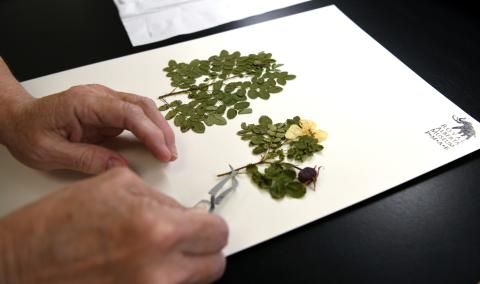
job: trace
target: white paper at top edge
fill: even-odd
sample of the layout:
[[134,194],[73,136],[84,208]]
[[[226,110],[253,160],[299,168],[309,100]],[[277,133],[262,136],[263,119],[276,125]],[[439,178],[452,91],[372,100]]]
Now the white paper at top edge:
[[260,1],[250,0],[232,1],[234,0],[114,0],[127,33],[133,46],[141,45],[163,40],[179,35],[192,33],[230,22],[253,16],[307,1],[308,0],[264,0]]

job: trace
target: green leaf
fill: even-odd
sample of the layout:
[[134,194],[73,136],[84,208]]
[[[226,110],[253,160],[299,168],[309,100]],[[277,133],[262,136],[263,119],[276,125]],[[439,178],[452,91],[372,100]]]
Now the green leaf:
[[213,124],[220,125],[226,125],[227,123],[226,119],[223,117],[219,115],[213,115],[209,117],[212,117],[212,120]]
[[286,193],[286,189],[285,185],[281,183],[273,182],[269,192],[270,192],[271,197],[275,199],[281,199],[285,197]]
[[[295,171],[291,169],[285,169],[287,170],[283,170],[282,175],[289,179],[289,180],[293,181],[296,177],[297,175]],[[283,151],[282,152],[283,154]]]
[[266,148],[260,145],[260,146],[255,147],[252,151],[253,154],[258,154],[266,152],[267,150]]
[[172,119],[177,113],[177,111],[175,110],[171,110],[165,115],[165,119],[168,120]]
[[261,90],[258,94],[258,97],[262,98],[260,99],[268,100],[270,98],[270,94],[266,91],[265,90]]
[[239,89],[236,93],[236,96],[243,97],[246,95],[246,90],[242,88],[243,89]]
[[263,137],[264,136],[258,135],[257,136],[253,136],[251,140],[251,142],[255,145],[263,144],[265,143]]
[[282,166],[276,163],[272,164],[264,170],[266,177],[274,178],[280,175],[283,171],[283,170]]
[[178,127],[182,126],[184,124],[185,120],[185,116],[183,115],[177,115],[174,120],[174,125]]
[[217,91],[221,89],[223,85],[223,81],[221,80],[219,81],[218,81],[212,84],[212,87],[214,91]]
[[247,94],[247,96],[251,99],[256,99],[259,95],[259,94],[256,90],[252,89],[250,89]]
[[194,132],[197,133],[204,133],[205,131],[205,127],[204,123],[197,121],[193,122],[192,123],[192,127],[191,127]]
[[237,115],[237,110],[231,108],[231,110],[230,108],[227,112],[227,117],[228,119],[232,119],[236,117]]
[[191,128],[189,124],[185,123],[180,127],[181,132],[183,133],[187,132]]
[[164,104],[160,106],[159,106],[158,110],[160,111],[164,111],[170,108],[169,104]]
[[220,53],[220,57],[227,57],[229,55],[228,51],[224,50],[223,49]]
[[222,105],[218,106],[216,111],[215,111],[216,113],[221,115],[225,112],[226,108],[226,105],[224,104],[220,104]]
[[176,107],[182,105],[182,101],[179,100],[175,100],[173,101],[169,104],[171,108],[172,107]]
[[214,123],[211,117],[209,116],[208,115],[204,122],[207,126],[211,126],[215,124]]
[[277,86],[273,86],[268,89],[269,93],[278,93],[282,91],[284,89],[281,87]]
[[248,133],[249,133],[251,132],[247,130],[243,130],[243,129],[239,131],[238,130],[237,135],[244,135]]
[[249,102],[239,102],[235,104],[234,107],[234,108],[238,110],[242,110],[248,108],[250,104]]
[[241,139],[244,140],[249,140],[254,136],[251,134],[244,134],[246,135],[242,135]]
[[287,80],[293,80],[297,77],[295,75],[291,74],[288,75],[284,78]]
[[239,109],[238,114],[248,114],[252,113],[252,109],[251,108],[248,108],[240,110]]
[[306,193],[306,189],[305,185],[299,182],[295,181],[288,183],[285,188],[286,194],[291,197],[294,198],[299,198],[303,197]]
[[267,116],[266,115],[262,115],[261,117],[260,115],[259,122],[260,124],[266,126],[271,125],[273,123],[271,119]]
[[259,171],[258,172],[258,167],[256,165],[250,164],[246,167],[246,172],[247,174],[258,173]]
[[217,107],[212,105],[208,106],[205,108],[205,109],[209,111],[216,111],[217,109]]

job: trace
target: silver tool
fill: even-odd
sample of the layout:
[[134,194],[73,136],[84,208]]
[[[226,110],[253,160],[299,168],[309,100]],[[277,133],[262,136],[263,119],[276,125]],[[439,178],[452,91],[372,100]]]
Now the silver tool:
[[[216,206],[220,205],[225,198],[238,187],[238,181],[235,176],[239,173],[230,165],[229,166],[231,170],[228,176],[227,176],[217,183],[208,193],[210,196],[210,200],[204,199],[201,200],[193,207],[198,208],[203,208],[208,209],[209,212],[213,212],[215,210]],[[231,180],[230,188],[223,189],[226,183]]]

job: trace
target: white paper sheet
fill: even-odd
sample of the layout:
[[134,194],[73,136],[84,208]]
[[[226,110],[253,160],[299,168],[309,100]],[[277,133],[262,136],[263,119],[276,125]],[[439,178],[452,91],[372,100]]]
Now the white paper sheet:
[[191,33],[217,26],[223,24],[296,4],[308,1],[306,0],[243,0],[239,1],[229,0],[114,0],[125,28],[131,41],[132,45],[136,46],[150,43],[162,40],[179,35]]
[[[150,184],[159,190],[177,199],[185,206],[191,206],[205,196],[207,190],[218,181],[214,174],[227,170],[228,163],[239,166],[256,160],[247,144],[235,134],[243,121],[254,122],[261,114],[267,114],[277,122],[296,115],[316,121],[319,127],[329,132],[323,153],[306,164],[324,166],[315,191],[309,191],[303,199],[285,199],[277,202],[251,184],[247,177],[241,176],[239,189],[219,208],[218,213],[226,219],[231,231],[228,245],[224,252],[229,255],[284,233],[396,186],[478,149],[480,145],[478,137],[460,136],[458,126],[468,131],[468,124],[457,123],[452,117],[464,118],[471,123],[470,130],[480,129],[479,123],[447,99],[365,33],[334,6],[324,8],[142,53],[79,68],[24,82],[24,86],[33,94],[39,97],[63,90],[73,85],[87,83],[101,83],[117,89],[155,98],[170,91],[169,82],[162,71],[168,60],[189,61],[195,58],[207,58],[223,49],[240,51],[244,54],[268,51],[281,63],[285,64],[282,68],[297,75],[297,79],[289,82],[282,93],[271,97],[268,101],[253,100],[253,114],[238,117],[226,126],[208,128],[206,134],[182,133],[175,127],[180,158],[171,164],[164,164],[153,159],[147,150],[139,144],[113,143],[114,147],[127,157],[134,169]],[[29,169],[14,160],[4,148],[0,148],[0,214],[4,214],[82,177],[77,174],[50,174]],[[123,138],[134,139],[127,132]]]

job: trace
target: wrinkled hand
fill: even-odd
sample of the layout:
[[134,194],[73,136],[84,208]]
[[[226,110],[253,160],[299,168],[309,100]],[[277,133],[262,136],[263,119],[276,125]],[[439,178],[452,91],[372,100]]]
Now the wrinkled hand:
[[227,241],[228,229],[224,221],[219,217],[197,209],[186,209],[170,198],[148,187],[135,175],[126,168],[116,168],[96,177],[72,185],[56,192],[0,220],[0,283],[90,283],[194,283],[211,282],[222,275],[225,265],[225,259],[221,252]]
[[102,142],[105,138],[117,136],[125,129],[129,130],[140,140],[144,143],[157,159],[164,161],[170,161],[176,159],[177,155],[173,132],[151,99],[127,93],[118,92],[101,85],[84,85],[73,87],[66,91],[38,99],[30,99],[17,104],[9,108],[6,116],[2,117],[1,141],[18,160],[33,168],[48,170],[65,168],[93,174],[102,172],[111,167],[127,165],[127,161],[120,154],[100,146],[91,144]]

